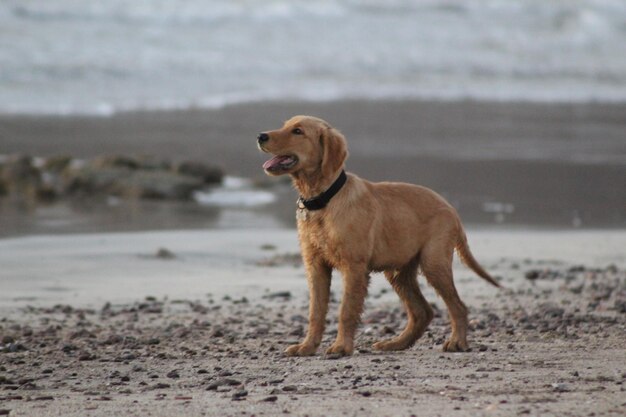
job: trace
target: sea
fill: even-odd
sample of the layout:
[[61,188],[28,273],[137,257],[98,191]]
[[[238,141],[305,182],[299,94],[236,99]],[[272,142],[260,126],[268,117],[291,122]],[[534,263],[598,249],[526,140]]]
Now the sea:
[[109,115],[124,111],[217,108],[232,104],[272,100],[328,101],[346,99],[399,99],[521,101],[540,102],[626,102],[626,0],[99,0],[0,0],[0,114]]

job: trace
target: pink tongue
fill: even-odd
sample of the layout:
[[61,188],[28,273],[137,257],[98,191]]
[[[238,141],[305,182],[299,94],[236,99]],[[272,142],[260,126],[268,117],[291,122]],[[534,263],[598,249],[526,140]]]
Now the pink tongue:
[[292,157],[286,156],[276,156],[271,159],[267,161],[263,164],[263,168],[266,169],[272,169],[283,163],[291,158]]

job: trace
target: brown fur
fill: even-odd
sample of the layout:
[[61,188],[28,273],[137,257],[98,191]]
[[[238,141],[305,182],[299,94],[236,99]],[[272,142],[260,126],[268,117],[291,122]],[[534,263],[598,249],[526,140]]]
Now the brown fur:
[[[372,183],[349,173],[347,182],[324,209],[306,212],[306,218],[299,218],[297,224],[302,254],[307,274],[310,297],[308,333],[302,342],[287,349],[285,354],[301,356],[314,354],[321,343],[328,303],[332,269],[339,270],[343,276],[343,299],[341,303],[337,338],[326,352],[330,354],[350,355],[354,348],[354,337],[363,308],[371,271],[382,271],[400,298],[407,312],[408,322],[403,332],[394,338],[373,344],[379,350],[397,350],[409,348],[422,335],[433,316],[433,311],[421,293],[417,280],[418,268],[445,302],[449,310],[452,334],[443,346],[443,351],[464,351],[468,349],[467,336],[467,309],[459,297],[453,282],[452,267],[453,251],[457,249],[463,261],[480,276],[498,287],[497,282],[479,265],[470,252],[462,225],[456,211],[440,196],[428,188],[409,184],[388,182]],[[276,155],[290,155],[298,157],[298,162],[288,169],[266,172],[271,175],[292,175],[294,185],[303,197],[311,198],[327,190],[341,172],[348,154],[346,141],[342,134],[323,120],[306,116],[296,116],[286,122],[281,129],[267,132],[269,139],[259,145],[263,151]]]

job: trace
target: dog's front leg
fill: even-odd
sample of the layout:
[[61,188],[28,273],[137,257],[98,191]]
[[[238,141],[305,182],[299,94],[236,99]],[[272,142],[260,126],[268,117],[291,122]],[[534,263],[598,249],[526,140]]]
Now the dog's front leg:
[[343,294],[339,317],[338,332],[336,340],[326,352],[328,354],[351,355],[354,349],[354,338],[356,330],[359,324],[369,282],[369,275],[366,266],[361,267],[353,265],[343,273]]
[[317,259],[305,259],[310,298],[309,305],[309,325],[306,337],[300,344],[290,346],[286,349],[285,353],[290,356],[309,356],[315,353],[321,342],[328,308],[332,269]]

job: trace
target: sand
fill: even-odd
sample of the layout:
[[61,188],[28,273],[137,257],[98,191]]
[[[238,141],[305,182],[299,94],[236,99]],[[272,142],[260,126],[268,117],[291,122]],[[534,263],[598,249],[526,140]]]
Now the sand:
[[405,320],[396,297],[380,275],[374,275],[357,343],[357,352],[350,358],[328,358],[322,352],[335,335],[338,301],[341,297],[340,279],[335,279],[328,327],[320,354],[310,358],[287,358],[280,353],[288,345],[299,340],[306,328],[306,287],[303,268],[298,262],[295,230],[270,230],[256,231],[161,232],[32,237],[0,240],[3,318],[0,328],[4,351],[0,354],[0,410],[10,410],[10,416],[44,415],[205,415],[209,416],[268,415],[327,416],[493,415],[618,416],[624,409],[626,302],[626,232],[620,231],[539,232],[471,230],[469,236],[474,253],[488,269],[500,278],[505,290],[493,288],[459,264],[454,264],[457,286],[470,311],[472,352],[446,355],[439,350],[449,330],[446,308],[429,287],[423,285],[426,298],[435,304],[437,315],[427,332],[414,347],[401,353],[373,353],[371,343],[400,331]]
[[[119,114],[111,118],[0,117],[0,154],[25,153],[40,156],[66,154],[86,158],[105,153],[148,154],[177,160],[196,158],[221,164],[227,174],[264,182],[262,189],[278,196],[274,203],[251,208],[202,206],[194,203],[114,201],[93,199],[34,205],[0,202],[0,416],[266,416],[285,415],[308,416],[512,416],[623,416],[626,375],[626,191],[622,185],[626,174],[626,104],[555,104],[362,101],[330,103],[259,103],[216,110]],[[472,352],[449,354],[440,351],[450,327],[445,306],[428,285],[421,285],[427,299],[435,306],[436,316],[425,335],[410,350],[394,353],[373,352],[372,343],[400,332],[406,321],[395,294],[380,275],[373,275],[354,357],[334,358],[323,355],[335,336],[342,281],[336,276],[325,338],[317,355],[309,358],[284,358],[282,350],[301,339],[307,327],[307,289],[293,225],[295,193],[286,184],[269,186],[259,168],[265,159],[254,147],[257,131],[274,127],[295,113],[317,114],[341,128],[348,138],[351,151],[348,169],[372,180],[399,180],[427,185],[439,191],[457,207],[467,226],[471,249],[483,265],[501,280],[504,290],[493,288],[458,263],[454,264],[456,285],[470,312]]]

